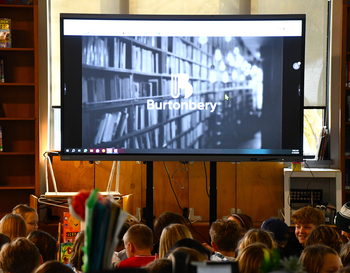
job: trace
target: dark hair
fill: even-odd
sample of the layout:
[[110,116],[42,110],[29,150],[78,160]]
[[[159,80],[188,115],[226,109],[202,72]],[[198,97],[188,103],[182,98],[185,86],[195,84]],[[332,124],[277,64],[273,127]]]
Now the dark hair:
[[245,233],[246,232],[249,230],[254,228],[254,224],[252,219],[249,215],[241,213],[236,213],[238,214],[232,214],[228,217],[232,217],[237,219],[241,224],[243,229],[245,229]]
[[79,232],[75,238],[72,249],[72,253],[70,257],[68,262],[72,267],[77,268],[75,269],[79,271],[83,270],[81,268],[83,264],[83,261],[82,261],[84,254],[81,248],[84,244],[85,231],[83,230]]
[[6,234],[0,233],[0,249],[1,251],[1,247],[7,243],[10,243],[11,241],[11,240]]
[[53,261],[48,261],[43,264],[39,267],[38,267],[34,273],[74,273],[74,270],[68,266],[61,262],[51,260]]
[[31,272],[40,266],[41,260],[39,251],[34,243],[23,237],[19,237],[14,239],[11,243],[8,243],[3,246],[0,252],[0,268],[2,268],[4,272],[19,273]]
[[161,234],[164,228],[171,224],[176,224],[174,223],[186,225],[187,222],[185,218],[181,215],[177,213],[169,212],[163,212],[156,220],[154,226],[154,232],[156,236],[157,236],[159,240],[161,236]]
[[219,219],[212,223],[212,224],[209,231],[211,239],[217,246],[219,250],[224,251],[235,251],[238,242],[242,236],[242,230],[241,228],[236,222],[228,220],[223,220]]
[[157,273],[164,268],[168,266],[169,268],[169,265],[171,270],[172,261],[170,259],[164,258],[160,258],[151,262],[145,266],[143,268],[147,270],[150,273]]
[[30,232],[30,234],[26,237],[35,244],[39,250],[44,262],[52,260],[56,260],[57,256],[57,250],[58,252],[57,246],[57,242],[51,235],[46,232],[37,230]]
[[166,254],[165,253],[165,258],[168,258],[170,254],[180,247],[185,247],[193,249],[198,251],[203,255],[209,260],[211,255],[211,251],[205,247],[200,243],[194,239],[188,238],[183,238],[178,241],[172,246],[170,248]]

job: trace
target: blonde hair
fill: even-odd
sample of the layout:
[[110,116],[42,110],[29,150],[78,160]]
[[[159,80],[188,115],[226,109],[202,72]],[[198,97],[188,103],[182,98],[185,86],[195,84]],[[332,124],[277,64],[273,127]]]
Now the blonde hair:
[[263,244],[266,245],[269,250],[271,250],[277,247],[275,242],[271,233],[265,230],[259,229],[250,229],[244,236],[240,241],[238,246],[238,250],[241,251],[249,245],[258,242]]
[[323,212],[321,210],[308,206],[309,207],[304,207],[294,212],[291,216],[291,218],[295,224],[312,224],[316,226],[318,226],[325,223],[325,216]]
[[311,245],[305,248],[302,253],[300,257],[299,262],[304,268],[306,272],[313,273],[317,273],[322,268],[324,261],[324,257],[328,254],[333,254],[339,256],[335,250],[328,246],[321,244],[314,244],[316,245]]
[[269,257],[273,257],[270,249],[264,244],[257,242],[256,242],[247,246],[243,249],[242,250],[237,257],[237,259],[239,267],[239,272],[242,273],[259,273],[260,271],[259,267],[260,268],[264,259],[264,256],[266,252],[270,254]]
[[181,239],[185,238],[189,238],[193,239],[193,237],[191,233],[188,228],[184,225],[180,224],[171,224],[163,229],[160,239],[159,250],[159,257],[161,258],[165,257],[165,255],[172,245]]
[[20,204],[18,205],[12,209],[12,214],[16,214],[22,216],[25,221],[27,221],[28,214],[31,213],[36,213],[36,210],[33,208],[25,204]]
[[30,241],[26,238],[15,238],[11,243],[5,244],[2,248],[0,252],[0,268],[6,273],[10,272],[13,273],[18,273],[31,272],[40,266],[41,260],[39,251],[35,245],[35,244]]
[[7,214],[1,219],[0,224],[0,233],[2,233],[6,235],[12,240],[18,237],[26,237],[27,235],[27,228],[26,224],[24,220],[20,215],[12,214]]
[[83,258],[84,254],[81,248],[84,245],[85,231],[83,230],[76,235],[75,240],[73,244],[72,251],[72,253],[69,259],[68,263],[73,267],[80,271],[82,270],[81,268],[83,264]]

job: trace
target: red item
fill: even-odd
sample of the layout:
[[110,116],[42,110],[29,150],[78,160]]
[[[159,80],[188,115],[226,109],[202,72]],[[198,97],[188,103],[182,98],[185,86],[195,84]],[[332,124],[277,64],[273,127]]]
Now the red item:
[[155,260],[155,256],[133,256],[135,257],[131,257],[120,262],[119,266],[118,264],[118,269],[121,268],[139,268],[143,266],[145,266],[149,263]]

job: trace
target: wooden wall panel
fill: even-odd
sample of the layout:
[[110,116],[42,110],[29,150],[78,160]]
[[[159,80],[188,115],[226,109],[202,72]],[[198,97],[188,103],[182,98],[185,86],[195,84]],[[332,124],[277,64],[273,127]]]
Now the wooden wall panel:
[[[187,167],[187,172],[185,169],[184,171],[185,165],[177,161],[171,162],[165,162],[166,165],[169,172],[169,177],[163,162],[158,161],[153,163],[154,173],[154,179],[153,183],[154,187],[154,213],[156,218],[165,211],[170,211],[182,214],[181,208],[188,207],[189,197],[189,177],[188,164]],[[170,181],[168,180],[170,175]],[[178,200],[177,203],[176,196]]]
[[207,192],[207,190],[209,194],[209,184],[210,172],[209,174],[210,169],[209,162],[205,163],[207,175],[206,178],[204,164],[203,162],[194,162],[189,164],[189,195],[188,200],[189,204],[189,208],[194,208],[194,215],[198,216],[202,216],[202,221],[209,221],[209,198]]
[[[122,195],[126,195],[126,197],[123,201],[123,206],[124,210],[133,215],[136,215],[136,207],[142,207],[141,200],[141,167],[142,169],[141,163],[137,163],[136,161],[124,161],[120,163],[119,191]],[[108,183],[112,169],[113,161],[104,161],[97,164],[95,162],[95,188],[97,188],[101,191],[106,191]],[[111,190],[114,191],[116,190],[116,180],[118,172],[118,168],[116,165],[115,173],[113,178]]]
[[[57,186],[57,190],[61,192],[74,192],[83,189],[87,190],[94,189],[94,165],[86,161],[61,161],[59,156],[54,156],[52,161],[52,165]],[[50,191],[53,191],[51,176],[49,173],[49,181]]]
[[283,207],[283,164],[276,163],[245,162],[237,164],[237,208],[242,210],[242,213],[245,213],[251,216],[256,226],[260,227],[263,221],[269,218],[278,216],[278,209]]
[[217,219],[221,219],[225,216],[229,216],[231,207],[236,209],[236,163],[232,164],[231,162],[218,162],[217,165]]

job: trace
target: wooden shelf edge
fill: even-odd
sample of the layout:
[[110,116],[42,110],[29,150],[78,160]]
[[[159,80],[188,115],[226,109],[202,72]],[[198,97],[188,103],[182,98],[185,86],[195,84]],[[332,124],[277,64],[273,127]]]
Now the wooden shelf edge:
[[35,155],[35,152],[0,152],[0,156],[12,156],[10,155],[20,156],[25,155],[23,156],[30,155]]
[[34,121],[37,119],[33,117],[34,118],[14,118],[0,117],[0,121]]
[[33,51],[34,53],[34,48],[18,48],[12,47],[10,48],[0,48],[0,51],[27,51],[29,52]]
[[3,190],[35,190],[35,187],[33,186],[24,187],[18,186],[19,187],[13,186],[0,186],[0,191]]
[[3,8],[32,8],[35,6],[32,4],[21,5],[9,4],[0,4],[0,7]]
[[0,83],[0,86],[33,86],[36,84],[32,83]]

